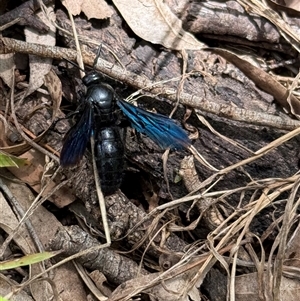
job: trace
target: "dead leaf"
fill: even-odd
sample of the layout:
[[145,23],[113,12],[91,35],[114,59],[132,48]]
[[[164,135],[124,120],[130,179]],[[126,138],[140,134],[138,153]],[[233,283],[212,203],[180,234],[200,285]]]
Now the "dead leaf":
[[[235,301],[257,301],[261,300],[258,295],[258,277],[257,273],[251,273],[253,274],[248,274],[236,277],[235,296]],[[280,289],[280,301],[299,301],[299,290],[300,288],[299,281],[295,279],[291,279],[284,277],[282,277]],[[264,274],[264,283],[267,288],[267,283],[266,274]],[[273,292],[268,292],[271,293]]]
[[62,98],[62,84],[59,78],[53,70],[49,70],[51,71],[49,73],[45,75],[44,82],[45,80],[45,85],[47,88],[52,99],[53,103],[53,111],[57,113],[60,107],[61,102]]
[[104,0],[84,0],[82,6],[82,12],[86,15],[88,19],[94,18],[99,19],[105,19],[111,17],[113,13],[112,9],[110,8]]
[[[28,95],[32,93],[42,86],[44,82],[44,75],[48,73],[52,67],[52,58],[44,58],[33,55],[29,55],[30,75],[29,85],[25,95]],[[25,28],[25,34],[27,42],[51,46],[55,46],[56,40],[55,34],[56,30],[55,26],[47,19],[44,13],[41,11],[37,13],[37,14],[40,19],[50,28],[49,32],[45,34],[41,34],[36,30],[32,28]],[[48,14],[54,14],[53,8],[48,8]]]
[[79,15],[81,12],[81,7],[84,0],[62,0],[62,3],[73,16]]
[[[93,271],[88,274],[88,275],[93,282],[97,289],[101,292],[106,296],[110,296],[112,292],[112,290],[106,285],[105,284],[107,281],[107,279],[103,273],[98,270],[93,270]],[[100,299],[99,297],[98,295],[98,299]],[[91,287],[90,290],[92,290]]]
[[[8,203],[4,196],[0,192],[0,199],[1,217],[0,228],[6,232],[8,234],[9,234],[16,228],[18,224],[18,220],[13,212],[11,207]],[[14,241],[20,248],[23,252],[25,254],[29,254],[33,249],[34,251],[34,246],[30,240],[30,236],[25,227],[21,227],[17,235],[14,236]]]
[[86,15],[88,19],[94,18],[99,19],[104,19],[109,18],[113,14],[112,10],[104,0],[75,0],[77,1],[69,0],[63,0],[62,3],[68,10],[71,14],[75,16],[78,15],[82,12]]
[[[60,109],[60,105],[62,97],[62,88],[61,83],[57,75],[52,71],[51,71],[45,75],[45,85],[48,87],[49,93],[52,99],[52,103],[53,113],[51,117],[51,122],[46,130],[36,137],[33,137],[31,133],[26,129],[22,129],[34,142],[38,143],[44,137],[51,126],[53,121],[59,113]],[[11,146],[5,134],[5,129],[1,122],[0,124],[0,136],[2,144],[0,147],[0,151],[3,151],[9,154],[18,156],[22,154],[31,149],[31,145],[26,142],[22,142],[18,144]]]
[[300,15],[300,4],[299,0],[283,0],[283,2],[282,3],[278,3],[272,0],[267,0],[267,4],[275,11],[280,12],[284,12],[288,14],[289,16],[294,17],[299,17]]
[[300,4],[299,0],[286,0],[284,1],[286,5],[286,6],[295,10],[300,11]]
[[295,116],[300,116],[300,110],[299,99],[293,95],[290,95],[289,103],[287,100],[289,92],[286,88],[282,85],[270,75],[261,69],[253,65],[246,60],[241,58],[236,54],[227,50],[222,49],[218,48],[210,48],[211,51],[222,56],[228,61],[233,64],[237,67],[260,88],[274,97],[275,100],[284,108],[289,112],[294,112]]
[[7,54],[1,54],[0,57],[0,77],[4,82],[5,84],[11,88],[12,88],[12,83],[14,67],[13,69],[14,64],[14,55],[13,53],[9,53]]
[[190,282],[194,275],[188,272],[168,280],[164,281],[163,285],[160,284],[153,287],[146,291],[150,296],[155,296],[155,300],[164,301],[199,301],[201,300],[198,289],[194,286],[188,291],[186,295],[182,295],[187,288]]
[[[1,274],[0,277],[0,296],[4,296],[7,295],[15,290],[15,284],[11,281],[11,277],[8,273],[7,277],[3,275],[5,274]],[[31,297],[23,290],[22,290],[15,296],[9,299],[1,299],[3,297],[0,297],[0,299],[2,301],[34,301],[32,297]]]
[[[31,163],[29,167],[23,168],[17,168],[15,167],[9,168],[10,172],[17,178],[23,182],[27,183],[32,189],[39,193],[41,189],[41,180],[44,170],[45,160],[45,156],[41,153],[35,150],[31,149],[31,150],[25,153],[20,156],[22,158],[27,158]],[[54,194],[48,199],[54,203],[57,207],[62,208],[68,205],[74,201],[75,197],[67,187],[63,187]],[[52,181],[48,183],[48,188],[44,191],[43,196],[47,195],[57,184]]]
[[298,225],[296,230],[294,232],[287,246],[285,256],[286,260],[285,264],[299,269],[300,267],[300,263],[298,259],[299,257],[300,259],[300,225]]
[[166,4],[158,0],[113,0],[114,3],[132,30],[141,38],[154,44],[161,44],[167,48],[176,50],[189,49],[198,50],[202,49],[206,46],[197,40],[193,35],[183,30],[182,26],[182,22],[170,9]]
[[[52,280],[57,290],[60,294],[60,300],[86,300],[86,293],[82,283],[72,263],[66,263],[66,264],[55,269]],[[39,206],[29,218],[36,235],[46,250],[49,240],[55,237],[57,230],[62,227],[61,223],[56,218],[56,217],[42,206]],[[0,192],[0,206],[1,210],[0,217],[0,228],[9,234],[18,226],[18,220],[11,207]],[[26,185],[10,182],[4,179],[3,180],[19,204],[25,212],[31,205],[34,197],[31,191]],[[22,226],[18,233],[14,237],[14,242],[20,247],[24,254],[29,254],[36,250],[36,245],[26,227]],[[35,300],[45,300],[47,281],[36,281],[31,286],[31,291],[35,298]],[[41,272],[39,265],[35,264],[30,266],[31,272],[31,277]],[[11,178],[11,174],[1,172],[7,177]],[[50,297],[54,297],[52,293]]]
[[[192,269],[188,271],[170,279],[165,280],[161,273],[153,273],[148,275],[144,275],[133,279],[126,282],[117,287],[110,297],[110,301],[119,300],[125,297],[133,296],[142,291],[150,296],[155,297],[155,300],[164,301],[186,301],[191,300],[196,301],[201,300],[198,289],[194,286],[188,291],[186,295],[181,296],[181,292],[183,294],[188,287],[190,279],[193,277],[197,269]],[[151,287],[148,285],[152,283]]]

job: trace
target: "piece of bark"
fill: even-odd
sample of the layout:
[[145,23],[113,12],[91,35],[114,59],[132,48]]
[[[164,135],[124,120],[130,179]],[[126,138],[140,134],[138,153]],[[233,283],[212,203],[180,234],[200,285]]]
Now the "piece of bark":
[[[103,248],[89,253],[78,258],[77,261],[87,268],[93,270],[97,269],[104,273],[108,280],[115,284],[120,284],[137,276],[139,271],[144,275],[148,273],[143,269],[139,270],[138,264],[130,259],[115,252],[109,248]],[[84,250],[100,245],[99,241],[92,237],[77,226],[71,226],[64,229],[61,229],[50,243],[50,247],[54,250],[63,250],[65,256],[70,256]]]
[[[49,31],[49,27],[42,22],[39,18],[37,18],[34,14],[40,7],[38,1],[34,0],[29,0],[14,9],[9,11],[1,16],[0,21],[0,27],[8,24],[11,22],[15,22],[13,21],[18,20],[18,24],[22,26],[27,26],[31,27],[35,29],[40,33],[43,34],[48,32]],[[42,2],[44,5],[48,5],[54,1],[52,0],[46,0]]]
[[[105,198],[108,215],[111,221],[121,229],[117,238],[120,238],[126,234],[130,229],[131,230],[127,236],[125,238],[129,245],[132,246],[138,245],[144,238],[155,216],[149,218],[146,213],[127,199],[125,195],[117,193]],[[187,246],[186,242],[173,233],[171,233],[165,240],[163,245],[160,245],[162,241],[162,234],[160,233],[155,236],[154,243],[167,251],[176,252],[184,252]],[[162,224],[163,223],[158,223],[158,225],[154,225],[153,231],[150,236],[143,245],[143,247],[149,244],[149,241],[153,236]],[[151,255],[160,256],[160,251],[149,245],[147,249]],[[134,227],[142,222],[141,221],[145,221],[138,227]],[[92,213],[97,214],[94,207]]]
[[[200,35],[206,39],[212,39],[219,42],[223,41],[233,43],[265,49],[296,55],[296,53],[285,40],[281,37],[280,33],[274,25],[267,20],[257,15],[246,12],[242,6],[235,1],[211,1],[207,2],[199,1],[180,1],[168,0],[167,2],[173,11],[183,22],[183,28],[197,36]],[[297,31],[299,19],[286,17],[285,21],[287,22]]]

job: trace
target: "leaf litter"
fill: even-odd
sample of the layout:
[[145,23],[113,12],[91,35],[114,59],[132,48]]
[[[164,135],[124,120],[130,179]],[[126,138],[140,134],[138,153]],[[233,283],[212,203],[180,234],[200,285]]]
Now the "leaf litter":
[[[298,289],[297,282],[289,278],[298,278],[297,271],[293,270],[298,264],[292,260],[298,257],[298,236],[297,218],[299,178],[299,174],[289,175],[284,178],[275,178],[253,179],[250,173],[246,172],[243,168],[248,164],[262,158],[299,134],[298,128],[290,133],[285,134],[257,151],[252,151],[247,158],[239,161],[216,172],[202,182],[197,177],[197,173],[192,166],[180,175],[184,178],[190,173],[194,177],[186,179],[186,183],[193,181],[195,185],[187,189],[192,193],[197,190],[196,194],[174,200],[166,204],[159,206],[146,216],[142,215],[139,222],[141,226],[152,216],[151,231],[144,231],[145,236],[151,235],[150,241],[155,244],[156,230],[161,229],[160,220],[168,219],[167,228],[171,233],[195,229],[200,221],[207,225],[210,230],[205,241],[199,241],[196,245],[191,244],[189,250],[181,253],[182,259],[166,271],[138,277],[123,283],[112,293],[111,300],[127,300],[137,294],[144,292],[155,297],[160,300],[187,300],[188,296],[193,300],[201,300],[197,288],[201,287],[205,278],[218,261],[221,265],[228,278],[229,294],[237,300],[247,299],[256,300],[261,296],[274,294],[274,299],[293,300],[295,293]],[[265,208],[269,208],[277,203],[281,203],[285,207],[280,216],[274,216],[273,228],[277,228],[277,238],[272,242],[270,253],[266,254],[263,245],[264,241],[272,231],[268,230],[260,237],[251,230],[251,225],[257,215],[262,214]],[[179,226],[172,218],[171,210],[191,201],[195,201],[201,218],[189,228],[185,226]],[[232,189],[218,190],[217,183],[237,168],[249,178],[247,185]],[[242,266],[256,268],[257,272],[237,276],[237,272]],[[168,48],[174,49],[174,40],[171,34],[171,42],[164,45],[161,39],[148,41],[161,44]],[[239,204],[233,209],[229,203],[234,196],[240,199]],[[261,253],[253,252],[253,244],[261,245]],[[247,260],[239,260],[239,254],[244,252],[248,254]],[[193,40],[179,48],[190,49],[188,45],[193,45]],[[12,212],[7,212],[7,216],[15,216]],[[286,34],[293,37],[288,28]],[[48,223],[49,230],[54,224]],[[26,250],[24,254],[30,254],[30,250]],[[228,58],[224,52],[218,52],[221,54]],[[236,147],[243,146],[237,142]],[[227,138],[222,134],[220,139]],[[165,253],[171,251],[164,248]],[[298,113],[293,108],[292,113]],[[2,229],[8,229],[6,224]],[[156,218],[157,213],[161,219]],[[244,66],[248,64],[241,62]],[[134,232],[134,228],[129,231]],[[147,248],[151,249],[149,244]]]

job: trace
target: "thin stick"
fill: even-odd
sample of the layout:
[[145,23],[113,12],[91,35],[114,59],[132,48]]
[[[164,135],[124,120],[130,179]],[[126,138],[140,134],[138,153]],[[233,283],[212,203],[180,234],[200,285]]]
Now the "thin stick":
[[107,219],[107,215],[104,197],[102,192],[100,183],[100,179],[97,168],[95,157],[95,151],[94,153],[95,144],[94,135],[91,135],[90,141],[91,143],[92,159],[94,176],[95,178],[96,190],[99,202],[100,209],[103,225],[104,230],[107,243],[104,245],[108,248],[111,244],[111,240],[109,228]]
[[[102,219],[106,240],[106,244],[102,247],[108,247],[111,245],[111,241],[109,229],[108,225],[107,216],[104,197],[101,188],[100,182],[100,178],[98,172],[96,163],[94,150],[95,146],[94,133],[93,133],[90,138],[91,145],[92,151],[92,155],[93,171],[95,180],[96,188],[99,204]],[[74,21],[72,14],[68,11],[70,20],[71,20],[74,38],[75,40],[77,52],[77,62],[80,68],[81,76],[82,78],[85,74],[85,72],[83,72],[84,68],[83,60],[79,42],[78,39],[77,33]],[[100,48],[99,50],[99,56],[100,54]],[[96,56],[95,63],[97,58]]]
[[[232,120],[240,121],[254,125],[266,126],[286,130],[294,129],[300,127],[300,122],[287,117],[282,117],[264,113],[234,107],[230,105],[218,104],[216,100],[209,97],[205,93],[201,96],[194,95],[184,92],[180,94],[181,104],[189,106],[196,109]],[[99,58],[95,69],[109,76],[134,87],[156,95],[158,94],[172,101],[177,101],[176,96],[176,90],[169,88],[153,86],[153,82],[145,77],[138,75],[120,68],[113,64]],[[0,54],[3,53],[17,52],[38,55],[44,57],[50,57],[60,59],[66,58],[70,60],[76,60],[77,52],[71,49],[58,47],[52,47],[25,42],[8,38],[0,37]],[[83,53],[83,60],[86,65],[92,66],[94,62],[94,56],[87,53]]]
[[84,67],[82,55],[79,42],[77,33],[73,16],[68,10],[69,17],[72,25],[73,34],[75,42],[77,53],[77,57],[76,59],[78,64],[80,68],[79,67],[81,78],[83,78],[85,74],[85,72],[81,70],[84,70]]

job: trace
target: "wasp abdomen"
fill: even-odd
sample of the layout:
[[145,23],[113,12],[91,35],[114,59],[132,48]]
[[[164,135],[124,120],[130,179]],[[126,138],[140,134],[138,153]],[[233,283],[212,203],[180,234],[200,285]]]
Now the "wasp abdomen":
[[124,165],[124,146],[121,137],[119,128],[114,126],[109,127],[99,128],[96,127],[95,144],[95,150],[96,160],[97,166],[101,181],[101,187],[104,194],[110,194],[116,191],[120,187],[122,180]]

